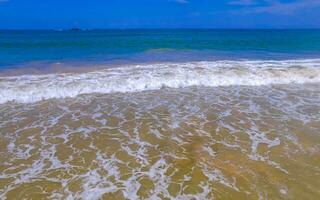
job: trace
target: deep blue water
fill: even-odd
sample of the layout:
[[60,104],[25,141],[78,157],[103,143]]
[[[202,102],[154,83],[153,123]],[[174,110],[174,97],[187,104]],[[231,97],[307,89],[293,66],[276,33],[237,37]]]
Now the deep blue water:
[[240,58],[251,59],[275,59],[298,58],[320,57],[320,30],[102,30],[80,31],[48,31],[0,31],[0,68],[7,68],[18,66],[22,67],[24,63],[37,62],[90,62],[105,61],[103,62],[140,61],[170,61],[181,60],[185,61],[200,60],[208,60],[220,58],[225,58],[236,59]]

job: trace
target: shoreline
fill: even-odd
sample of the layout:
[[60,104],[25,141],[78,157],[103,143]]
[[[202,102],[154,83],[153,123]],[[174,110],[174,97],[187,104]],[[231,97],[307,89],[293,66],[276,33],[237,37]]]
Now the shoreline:
[[225,58],[217,59],[217,58],[210,60],[195,60],[185,61],[181,60],[173,61],[139,61],[123,60],[115,62],[105,61],[87,61],[83,60],[75,61],[49,61],[29,62],[12,66],[8,66],[0,69],[0,77],[11,77],[29,75],[40,75],[61,74],[76,73],[74,74],[84,73],[88,73],[97,71],[101,71],[116,68],[124,68],[128,67],[137,66],[160,65],[158,64],[166,65],[191,63],[212,62],[210,63],[218,62],[216,63],[227,62],[257,62],[266,63],[279,62],[277,63],[286,62],[316,62],[320,63],[320,56],[308,58],[286,59],[263,59],[255,58],[251,59],[247,58],[231,58],[227,59]]
[[75,97],[82,94],[101,93],[101,94],[112,93],[132,93],[153,90],[160,90],[163,88],[174,88],[178,89],[192,86],[203,87],[238,86],[256,86],[271,85],[320,83],[320,58],[313,60],[297,60],[275,61],[220,61],[210,62],[206,61],[198,62],[149,64],[141,65],[135,65],[98,69],[91,71],[78,71],[78,73],[54,73],[35,75],[12,76],[0,77],[0,103],[4,103],[10,101],[16,101],[22,103],[27,103],[39,101],[52,98],[60,98]]
[[[44,101],[38,103],[21,105],[13,104],[0,104],[0,119],[3,132],[1,136],[3,155],[0,159],[4,164],[1,175],[4,179],[0,183],[0,198],[14,198],[20,195],[27,195],[31,198],[37,198],[39,194],[48,199],[86,198],[91,194],[96,199],[112,197],[120,199],[163,197],[170,199],[196,198],[205,199],[221,198],[226,199],[240,198],[249,199],[267,198],[271,195],[276,198],[303,198],[312,199],[319,196],[319,172],[320,138],[318,134],[319,126],[319,87],[315,86],[239,87],[166,89],[158,91],[145,91],[144,93],[91,95],[63,100]],[[45,189],[46,193],[40,193]]]

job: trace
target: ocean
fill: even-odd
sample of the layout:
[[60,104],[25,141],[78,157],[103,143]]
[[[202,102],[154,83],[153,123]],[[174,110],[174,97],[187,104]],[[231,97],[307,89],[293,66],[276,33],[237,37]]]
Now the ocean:
[[191,199],[318,199],[320,195],[320,30],[144,30],[69,30],[0,31],[0,199]]

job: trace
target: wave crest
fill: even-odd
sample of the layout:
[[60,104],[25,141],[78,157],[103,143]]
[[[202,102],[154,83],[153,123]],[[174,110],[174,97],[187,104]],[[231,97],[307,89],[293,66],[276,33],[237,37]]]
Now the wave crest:
[[29,103],[54,98],[59,98],[74,97],[81,94],[99,93],[130,92],[136,92],[148,90],[156,90],[165,87],[176,88],[194,86],[206,86],[210,87],[240,85],[251,86],[256,86],[276,84],[289,84],[294,83],[299,84],[320,82],[320,59],[313,59],[311,60],[264,61],[230,61],[200,62],[150,64],[107,69],[103,70],[84,73],[74,73],[39,75],[29,75],[0,78],[0,103],[5,103],[9,101],[13,101],[21,103]]

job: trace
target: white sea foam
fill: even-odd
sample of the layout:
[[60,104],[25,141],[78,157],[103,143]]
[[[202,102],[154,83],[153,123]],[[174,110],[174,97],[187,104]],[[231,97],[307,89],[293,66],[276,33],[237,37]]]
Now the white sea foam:
[[15,101],[21,103],[29,103],[54,98],[61,98],[74,97],[81,94],[99,93],[130,92],[137,92],[147,90],[157,90],[164,87],[177,88],[192,86],[204,86],[211,87],[236,85],[257,86],[275,84],[289,84],[294,83],[299,84],[320,82],[320,59],[310,59],[308,60],[265,61],[230,61],[200,62],[151,64],[122,67],[84,73],[73,73],[42,75],[29,75],[0,78],[0,103],[4,103],[10,101]]
[[[266,177],[265,173],[259,173],[259,166],[267,170],[272,181],[273,173],[290,178],[299,186],[302,181],[295,178],[294,168],[289,168],[297,163],[302,169],[315,170],[314,166],[302,165],[295,155],[313,155],[319,152],[314,137],[318,131],[319,115],[320,93],[318,83],[307,87],[303,85],[271,87],[237,87],[215,88],[205,87],[196,89],[196,94],[190,95],[190,88],[175,90],[162,90],[156,93],[152,92],[137,93],[132,95],[121,94],[101,96],[97,98],[85,95],[71,101],[58,101],[48,104],[27,104],[23,105],[5,104],[0,105],[0,117],[1,139],[5,141],[3,169],[0,173],[0,179],[13,180],[0,190],[0,199],[5,199],[19,188],[28,187],[32,184],[62,184],[53,191],[49,199],[99,199],[109,197],[131,199],[208,199],[219,198],[226,189],[234,192],[267,198],[268,193],[257,184],[256,178]],[[278,189],[279,196],[293,195],[287,185],[273,180],[271,186]],[[315,141],[312,145],[305,147],[299,137],[300,132]],[[288,166],[280,159],[284,156],[293,164]],[[314,70],[317,65],[299,68]],[[110,74],[122,70],[130,69],[110,69]],[[243,187],[242,183],[247,184],[250,188]],[[276,69],[272,66],[271,71]]]

